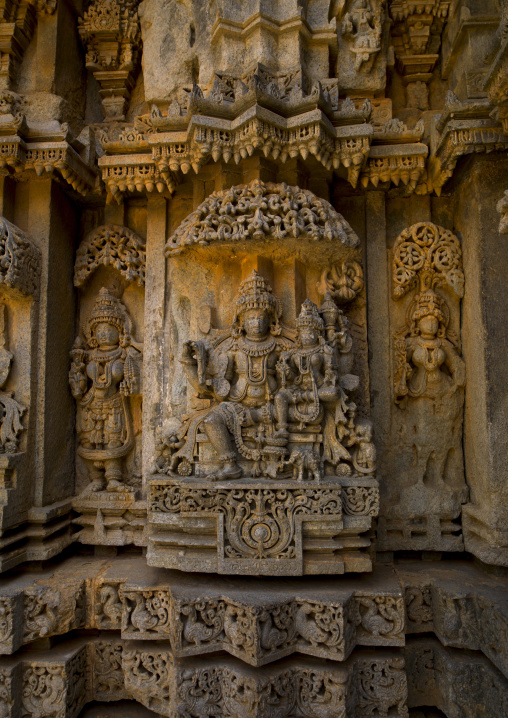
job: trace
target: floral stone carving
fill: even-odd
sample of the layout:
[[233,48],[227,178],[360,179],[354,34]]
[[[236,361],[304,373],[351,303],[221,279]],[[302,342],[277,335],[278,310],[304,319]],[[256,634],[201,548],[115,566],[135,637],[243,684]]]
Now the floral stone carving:
[[[212,559],[215,571],[237,573],[303,573],[303,523],[321,524],[323,533],[331,538],[343,529],[342,504],[346,487],[368,487],[376,490],[374,449],[371,423],[356,418],[356,406],[349,396],[358,386],[358,377],[348,372],[353,344],[343,315],[328,295],[320,309],[308,299],[303,303],[294,333],[281,323],[281,304],[263,277],[255,271],[240,285],[232,328],[209,345],[201,341],[185,342],[181,361],[190,386],[202,397],[210,397],[211,405],[175,423],[175,432],[168,439],[155,467],[173,478],[152,481],[150,505],[151,523],[183,527],[200,515],[217,529],[217,556]],[[177,552],[162,558],[156,545],[161,537],[155,531],[149,547],[149,559],[154,565],[181,566]],[[348,521],[358,521],[360,530],[366,530],[377,507],[365,499],[362,509],[348,513]],[[343,560],[334,567],[334,541],[330,542],[330,562],[324,572],[344,572]],[[206,564],[197,559],[194,570],[202,570]],[[185,559],[186,568],[191,567],[188,554]]]
[[128,397],[140,392],[142,352],[132,337],[133,328],[131,319],[123,303],[106,289],[102,287],[84,327],[84,336],[78,336],[71,352],[72,361],[69,379],[71,390],[78,403],[77,428],[79,442],[78,453],[88,462],[90,483],[85,490],[85,495],[100,491],[105,487],[108,492],[122,492],[128,489],[122,479],[122,460],[132,449],[134,441],[134,431]]
[[355,247],[360,241],[342,216],[326,201],[306,190],[281,184],[264,183],[258,179],[248,185],[231,187],[227,192],[215,192],[184,220],[167,243],[165,255],[170,256],[180,253],[187,246],[196,244],[203,245],[218,241],[239,242],[271,236],[278,240],[307,237],[316,240],[324,239],[337,240],[346,246]]
[[38,288],[39,264],[40,256],[38,251],[22,231],[2,217],[0,217],[0,284],[17,289],[23,293],[34,296]]
[[144,241],[136,234],[126,227],[113,225],[104,225],[91,232],[81,244],[77,252],[75,265],[74,282],[75,286],[79,287],[83,285],[91,274],[101,265],[114,267],[129,281],[136,281],[140,286],[144,286],[145,279],[146,250]]
[[418,223],[403,232],[395,242],[393,269],[394,299],[399,300],[411,291],[406,307],[406,324],[395,336],[394,398],[400,409],[399,455],[406,455],[407,461],[400,460],[407,478],[400,495],[400,506],[394,510],[394,515],[432,515],[455,520],[468,494],[463,475],[462,454],[462,417],[464,397],[465,366],[459,352],[459,342],[454,327],[458,327],[459,315],[458,303],[464,292],[461,249],[457,238],[449,231],[431,223]]

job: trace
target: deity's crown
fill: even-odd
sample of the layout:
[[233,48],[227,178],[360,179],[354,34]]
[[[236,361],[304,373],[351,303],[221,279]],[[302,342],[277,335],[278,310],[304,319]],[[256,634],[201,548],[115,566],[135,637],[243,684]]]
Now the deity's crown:
[[419,294],[416,300],[416,306],[413,315],[413,321],[417,322],[421,318],[431,315],[436,317],[441,323],[446,324],[446,318],[443,311],[444,299],[437,294],[433,289],[429,288]]
[[91,334],[95,326],[102,322],[106,322],[116,327],[122,333],[128,333],[130,329],[130,323],[124,306],[120,299],[111,294],[106,287],[102,287],[99,292],[95,301],[94,306],[88,318],[87,323],[88,331]]
[[278,317],[281,312],[279,304],[276,297],[272,294],[272,290],[270,286],[263,277],[254,270],[240,285],[236,301],[236,317],[250,309],[264,308],[272,312],[274,316]]
[[306,299],[302,304],[300,314],[296,320],[296,324],[298,328],[305,326],[314,328],[319,331],[323,331],[324,327],[324,323],[319,313],[317,306],[310,299]]

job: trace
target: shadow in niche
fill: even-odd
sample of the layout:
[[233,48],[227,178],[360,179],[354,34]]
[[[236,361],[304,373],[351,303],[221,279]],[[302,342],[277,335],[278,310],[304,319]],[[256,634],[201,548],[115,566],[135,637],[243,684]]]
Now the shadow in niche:
[[148,709],[134,701],[126,700],[113,702],[94,702],[87,705],[80,714],[78,718],[159,718],[159,714]]
[[418,707],[420,708],[410,709],[409,712],[409,718],[447,718],[446,714],[436,708],[430,707]]

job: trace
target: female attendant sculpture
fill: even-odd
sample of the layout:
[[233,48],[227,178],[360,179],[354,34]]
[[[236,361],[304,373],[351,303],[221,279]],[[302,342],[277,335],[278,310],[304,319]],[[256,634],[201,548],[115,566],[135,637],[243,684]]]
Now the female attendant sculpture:
[[78,453],[89,462],[90,483],[84,493],[93,493],[105,489],[109,491],[123,491],[127,489],[122,479],[122,460],[133,447],[134,435],[128,396],[140,392],[140,374],[141,352],[133,346],[131,335],[132,323],[123,303],[106,289],[101,288],[92,311],[86,322],[85,329],[86,342],[79,336],[71,353],[72,361],[69,379],[72,393],[78,403],[77,428],[79,443]]
[[465,365],[452,341],[447,336],[448,310],[445,300],[432,289],[428,287],[418,295],[412,308],[409,331],[402,337],[396,337],[395,343],[397,366],[395,385],[396,402],[403,408],[407,408],[410,414],[410,423],[413,427],[410,439],[415,449],[417,483],[422,484],[425,479],[435,486],[445,478],[452,452],[461,457],[462,412],[464,399],[463,390],[465,383]]

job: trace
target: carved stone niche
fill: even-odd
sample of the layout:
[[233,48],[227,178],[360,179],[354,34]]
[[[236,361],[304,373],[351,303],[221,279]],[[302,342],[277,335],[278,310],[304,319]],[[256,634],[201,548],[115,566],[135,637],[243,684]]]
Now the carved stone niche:
[[[28,483],[34,472],[33,452],[34,430],[30,406],[34,391],[32,384],[34,353],[36,349],[35,333],[37,322],[37,298],[39,287],[40,255],[24,232],[0,216],[0,534],[5,530],[26,521],[31,499],[32,486]],[[9,567],[10,556],[8,552],[0,558],[0,566]]]
[[[296,575],[371,570],[368,534],[378,510],[378,485],[375,476],[375,449],[358,376],[366,372],[353,371],[355,346],[346,315],[333,298],[346,306],[363,288],[358,236],[329,203],[298,187],[257,182],[214,193],[183,222],[167,243],[171,296],[166,329],[171,341],[170,360],[164,370],[170,394],[160,398],[164,413],[149,500],[148,564],[188,570],[235,574]],[[360,343],[359,360],[366,362],[365,345]],[[365,316],[356,316],[356,323],[365,327]]]
[[[75,521],[82,528],[77,538],[84,543],[119,545],[142,542],[142,530],[138,524],[144,508],[139,495],[141,484],[141,439],[142,349],[144,318],[145,241],[125,226],[105,225],[94,230],[81,243],[76,255],[74,283],[80,289],[79,308],[79,332],[71,352],[69,384],[77,406],[77,465],[76,498],[73,507],[79,514]],[[134,527],[130,516],[138,517]]]
[[378,91],[386,84],[386,34],[385,27],[386,19],[385,0],[330,0],[329,19],[336,18],[338,41],[338,54],[336,75],[339,79],[339,87],[347,91]]
[[383,469],[391,480],[384,488],[383,504],[390,509],[379,520],[379,548],[387,550],[420,550],[453,551],[463,549],[460,519],[462,505],[469,499],[463,465],[462,436],[465,372],[460,346],[460,300],[464,293],[464,280],[461,245],[453,232],[429,222],[420,222],[403,231],[396,240],[393,249],[393,300],[392,308],[393,344],[393,397],[395,405],[392,417],[392,436],[389,448],[383,458]]

